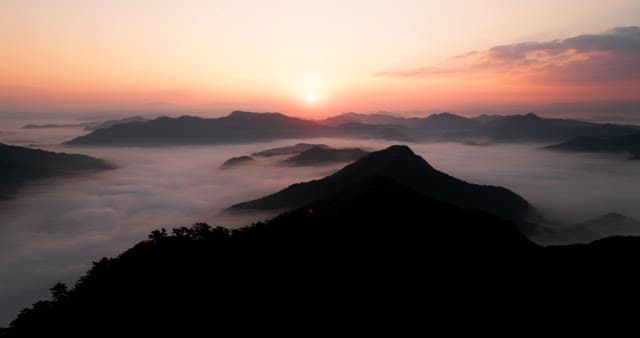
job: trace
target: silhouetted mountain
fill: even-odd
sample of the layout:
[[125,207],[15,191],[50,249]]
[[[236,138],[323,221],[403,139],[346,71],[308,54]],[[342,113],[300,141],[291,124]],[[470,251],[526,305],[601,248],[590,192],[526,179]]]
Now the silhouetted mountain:
[[387,125],[392,125],[415,129],[440,130],[465,130],[473,128],[479,124],[478,121],[450,113],[444,112],[445,113],[433,114],[425,118],[412,117],[410,118],[398,117],[385,114],[368,114],[348,113],[334,116],[322,121],[322,123],[334,126],[338,126],[346,124]]
[[298,138],[319,136],[328,133],[326,127],[310,121],[290,117],[277,113],[255,113],[236,111],[225,117],[209,119],[187,116],[176,118],[163,117],[145,122],[133,122],[96,130],[87,135],[78,137],[66,143],[72,145],[139,145],[143,146],[158,145],[203,144],[218,144],[262,141],[286,138]]
[[452,203],[467,209],[488,211],[507,218],[521,220],[533,213],[533,209],[526,200],[507,189],[501,187],[474,185],[450,176],[433,168],[423,159],[414,153],[407,146],[392,146],[386,149],[372,153],[331,175],[319,180],[295,184],[279,192],[252,201],[236,204],[228,209],[232,211],[249,210],[253,209],[264,210],[293,209],[340,191],[346,187],[371,178],[379,176],[389,177],[428,196]]
[[227,160],[222,164],[220,168],[223,169],[228,169],[233,168],[239,166],[250,164],[255,162],[255,161],[252,157],[248,156],[241,156],[237,157],[233,157]]
[[[473,118],[469,118],[449,113],[434,114],[424,118],[405,118],[382,115],[370,115],[350,113],[341,115],[325,120],[325,123],[337,124],[341,123],[378,124],[382,126],[382,121],[388,122],[387,126],[396,125],[396,132],[401,134],[409,140],[422,140],[467,141],[480,139],[488,141],[507,142],[557,142],[578,136],[601,137],[612,137],[626,135],[639,132],[636,127],[620,125],[602,124],[566,119],[555,119],[543,118],[531,113],[523,115],[483,115]],[[395,139],[402,140],[397,135]]]
[[321,121],[324,124],[332,126],[338,126],[351,123],[377,125],[394,125],[407,127],[411,127],[416,125],[422,120],[418,118],[404,118],[382,113],[367,114],[355,113],[351,112],[330,117]]
[[132,122],[145,122],[150,120],[140,116],[132,116],[134,117],[122,118],[124,119],[108,120],[100,123],[96,123],[90,124],[84,127],[85,130],[90,131],[95,131],[93,130],[108,128],[116,125],[129,123]]
[[339,149],[326,147],[313,147],[306,150],[283,161],[282,163],[291,166],[307,166],[341,162],[351,162],[359,159],[368,154],[368,152],[358,148],[343,148]]
[[635,128],[627,126],[621,126],[609,124],[600,124],[582,121],[566,119],[555,119],[543,118],[531,113],[524,115],[513,115],[491,120],[481,124],[477,129],[456,135],[456,137],[479,137],[501,142],[545,142],[562,141],[576,136],[607,137],[626,135],[638,132]]
[[377,138],[396,140],[403,140],[407,137],[387,126],[372,126],[366,125],[347,127],[330,127],[312,121],[291,117],[278,113],[256,113],[236,111],[225,117],[219,118],[202,118],[187,116],[176,118],[163,117],[148,121],[119,124],[102,129],[96,130],[87,135],[70,140],[65,144],[74,145],[122,146],[149,146],[203,144],[222,144],[256,142],[292,138],[338,137]]
[[640,133],[622,136],[618,137],[608,138],[580,137],[573,138],[565,142],[547,147],[545,149],[565,151],[584,152],[620,153],[629,153],[636,159],[640,159]]
[[87,172],[110,169],[115,167],[102,160],[83,155],[59,153],[8,145],[0,143],[0,199],[6,198],[17,191],[26,184],[36,179],[58,176],[73,176]]
[[378,177],[364,181],[268,221],[233,230],[201,224],[173,229],[169,235],[164,229],[153,231],[149,238],[115,258],[99,260],[71,290],[61,283],[51,287],[52,300],[36,302],[32,308],[23,310],[5,333],[6,337],[58,336],[62,337],[117,336],[123,332],[144,332],[144,336],[161,336],[178,332],[180,337],[199,336],[208,331],[241,333],[248,323],[261,329],[289,327],[292,322],[316,329],[344,328],[345,322],[326,315],[337,316],[351,322],[355,313],[370,320],[395,321],[400,315],[404,326],[408,322],[424,326],[423,315],[413,322],[417,304],[427,304],[435,309],[452,307],[458,321],[457,305],[487,295],[482,304],[516,296],[519,303],[529,294],[555,298],[554,289],[567,296],[567,285],[585,285],[603,287],[603,281],[611,280],[618,290],[624,286],[618,280],[633,275],[629,270],[640,251],[640,238],[611,238],[585,245],[545,248],[535,245],[519,233],[515,224],[483,212],[468,211],[423,195],[388,178]]
[[[212,119],[187,116],[176,118],[165,117],[147,121],[143,121],[123,123],[96,130],[87,135],[66,142],[71,145],[148,146],[197,144],[217,144],[255,142],[291,138],[336,137],[345,137],[399,141],[432,140],[465,141],[482,139],[503,142],[559,142],[576,136],[599,137],[615,137],[637,133],[637,127],[594,123],[564,119],[546,119],[533,114],[505,116],[499,118],[471,119],[448,113],[435,114],[425,118],[403,118],[381,115],[346,114],[337,117],[328,124],[344,123],[334,126],[307,120],[289,117],[278,113],[253,113],[236,111],[225,117]],[[383,121],[390,121],[390,124],[378,124]],[[364,123],[345,121],[366,121]]]
[[445,112],[446,113],[434,114],[429,116],[418,123],[415,127],[436,130],[466,130],[473,129],[479,126],[480,122],[476,120]]
[[253,156],[259,156],[266,157],[277,156],[298,154],[306,150],[316,147],[325,148],[329,145],[321,144],[317,144],[299,143],[292,146],[288,146],[273,148],[262,151],[257,152],[250,154]]
[[489,115],[487,114],[482,114],[471,119],[484,123],[489,122],[504,118],[504,116],[503,115],[493,114]]

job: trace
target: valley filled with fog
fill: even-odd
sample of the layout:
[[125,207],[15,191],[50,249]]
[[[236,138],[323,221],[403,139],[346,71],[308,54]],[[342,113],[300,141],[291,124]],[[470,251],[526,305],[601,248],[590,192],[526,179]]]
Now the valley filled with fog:
[[[3,124],[0,136],[1,143],[35,147],[58,152],[79,153],[103,159],[117,165],[117,169],[80,177],[41,180],[24,188],[13,198],[0,203],[0,325],[16,316],[16,311],[30,305],[33,301],[47,297],[49,287],[58,281],[72,283],[95,261],[104,256],[117,255],[145,238],[151,230],[163,227],[168,228],[200,222],[236,227],[267,218],[269,214],[229,215],[220,213],[232,204],[256,198],[276,191],[294,183],[324,177],[345,165],[340,164],[306,167],[287,167],[276,165],[275,160],[224,170],[218,168],[227,159],[274,147],[294,144],[299,142],[327,144],[336,147],[360,147],[365,150],[378,150],[397,142],[371,140],[327,139],[285,140],[250,144],[215,146],[137,147],[66,147],[58,144],[73,137],[87,133],[80,128],[19,129],[18,125]],[[519,194],[540,210],[549,221],[548,226],[561,227],[612,212],[640,219],[640,210],[636,197],[640,195],[640,185],[634,183],[640,170],[640,161],[630,161],[625,156],[555,152],[538,149],[547,144],[516,144],[470,145],[458,143],[407,143],[411,148],[439,170],[472,183],[504,186]]]

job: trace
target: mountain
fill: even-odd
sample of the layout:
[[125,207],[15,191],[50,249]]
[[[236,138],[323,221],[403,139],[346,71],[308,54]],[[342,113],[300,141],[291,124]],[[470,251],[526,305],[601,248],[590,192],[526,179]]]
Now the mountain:
[[236,111],[225,117],[209,119],[189,116],[184,116],[177,118],[163,117],[144,122],[133,122],[96,130],[89,134],[66,142],[70,145],[100,145],[121,146],[130,145],[143,146],[166,145],[205,144],[216,144],[250,142],[272,140],[286,138],[296,138],[320,136],[327,132],[326,127],[310,121],[290,117],[277,113],[255,113]]
[[470,210],[484,210],[509,219],[522,220],[534,214],[534,210],[526,200],[507,189],[500,187],[471,184],[455,178],[439,171],[430,166],[426,161],[414,153],[406,146],[392,146],[383,150],[374,152],[347,166],[335,173],[319,180],[295,184],[279,192],[255,200],[237,204],[230,207],[228,211],[293,209],[340,191],[346,187],[371,178],[380,176],[388,177],[425,195],[445,201]]
[[503,115],[494,114],[488,115],[490,114],[482,114],[473,118],[474,120],[479,121],[483,123],[490,122],[500,119],[504,117]]
[[600,137],[610,137],[626,135],[639,132],[636,128],[628,126],[623,126],[608,124],[600,124],[582,121],[567,119],[561,119],[543,118],[533,113],[529,113],[524,115],[518,115],[504,116],[500,118],[490,119],[479,125],[477,129],[471,130],[455,136],[460,137],[484,138],[500,142],[557,142],[566,140],[577,136]]
[[253,156],[269,157],[276,156],[291,155],[298,154],[309,149],[314,148],[325,148],[329,145],[320,144],[296,143],[296,145],[273,148],[257,152],[250,154]]
[[152,120],[119,124],[102,129],[95,130],[87,135],[78,137],[65,143],[69,145],[120,146],[153,146],[242,143],[251,142],[258,142],[291,138],[340,137],[378,138],[396,140],[406,139],[399,133],[391,130],[387,127],[362,125],[354,128],[331,127],[308,120],[290,117],[279,113],[256,113],[235,111],[227,116],[219,118],[203,118],[188,116],[176,118],[163,117]]
[[[603,124],[567,119],[544,118],[532,113],[520,115],[481,115],[474,118],[468,118],[458,115],[445,112],[431,115],[425,118],[404,118],[378,114],[370,115],[350,113],[336,116],[323,121],[329,124],[343,126],[350,124],[361,124],[385,126],[389,127],[395,126],[395,132],[402,135],[408,140],[427,141],[473,141],[478,139],[497,142],[560,142],[576,136],[599,137],[615,137],[637,133],[639,129],[633,126]],[[402,140],[396,134],[395,139]]]
[[472,119],[449,113],[434,114],[425,118],[404,118],[382,115],[369,115],[350,113],[331,118],[321,123],[287,116],[279,113],[256,113],[236,111],[227,116],[219,118],[202,118],[187,116],[176,118],[163,117],[148,121],[138,117],[122,120],[114,124],[65,142],[70,145],[118,146],[155,146],[259,142],[291,138],[336,137],[374,139],[406,142],[431,140],[440,141],[467,141],[479,139],[500,142],[560,142],[577,136],[592,137],[616,137],[638,133],[638,127],[604,124],[565,119],[552,119],[542,118],[534,114],[518,115]]
[[349,113],[340,114],[320,121],[322,123],[331,126],[338,126],[351,123],[375,125],[394,125],[407,127],[411,127],[417,124],[422,119],[416,118],[408,118],[398,117],[384,113],[364,114],[351,112]]
[[339,149],[326,147],[313,147],[282,161],[283,164],[291,166],[306,166],[317,165],[340,162],[351,162],[360,159],[369,153],[359,148],[343,148]]
[[256,160],[249,156],[241,156],[237,157],[233,157],[227,160],[222,164],[220,168],[223,169],[230,169],[236,167],[250,164],[256,162],[254,161]]
[[12,195],[25,185],[35,180],[50,177],[55,177],[74,176],[90,172],[111,169],[115,167],[102,160],[83,155],[59,153],[8,145],[0,143],[0,187],[0,199],[5,199]]
[[419,128],[435,130],[466,130],[473,129],[480,126],[481,122],[476,120],[445,112],[446,113],[433,114],[426,118],[421,120],[415,127]]
[[618,153],[629,153],[636,159],[640,159],[640,133],[617,137],[607,138],[581,137],[576,137],[562,143],[546,147],[545,149],[562,151],[585,152]]
[[474,120],[450,113],[444,112],[445,113],[433,114],[425,118],[419,117],[410,117],[412,118],[399,117],[381,113],[371,114],[347,113],[334,116],[321,121],[324,124],[335,126],[347,124],[385,125],[392,126],[398,126],[415,129],[448,130],[470,129],[478,126],[479,121]]

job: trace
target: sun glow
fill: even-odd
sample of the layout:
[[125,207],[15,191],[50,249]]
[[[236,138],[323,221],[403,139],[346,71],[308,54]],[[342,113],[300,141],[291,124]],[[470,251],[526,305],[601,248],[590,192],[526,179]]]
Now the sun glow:
[[315,103],[317,102],[319,98],[318,94],[313,92],[308,92],[310,93],[307,93],[305,98],[308,103]]

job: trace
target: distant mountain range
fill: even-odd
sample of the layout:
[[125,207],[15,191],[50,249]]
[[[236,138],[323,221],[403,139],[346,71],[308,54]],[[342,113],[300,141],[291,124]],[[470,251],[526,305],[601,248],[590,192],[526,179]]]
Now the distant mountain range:
[[74,176],[96,171],[111,169],[116,167],[102,160],[87,156],[74,154],[58,153],[3,144],[0,144],[0,199],[6,199],[16,192],[25,185],[35,180],[50,177],[57,177]]
[[640,132],[639,127],[607,124],[600,124],[575,120],[542,118],[534,114],[502,116],[497,115],[468,118],[448,113],[435,114],[424,118],[404,118],[381,114],[368,115],[352,113],[340,115],[321,121],[313,121],[290,117],[279,113],[256,113],[236,111],[227,116],[219,118],[202,118],[187,116],[176,118],[163,117],[151,120],[135,120],[111,125],[66,142],[69,145],[118,146],[154,146],[204,144],[222,144],[258,142],[291,138],[338,137],[376,139],[407,142],[432,140],[471,142],[561,142],[577,136],[590,137],[618,137]]
[[628,153],[635,159],[640,159],[640,131],[639,133],[616,137],[607,138],[585,137],[576,137],[562,143],[546,147],[545,149],[562,151],[583,152],[606,153]]
[[484,186],[468,183],[450,176],[433,168],[423,159],[414,153],[407,146],[392,146],[386,149],[371,153],[356,162],[352,163],[335,173],[322,179],[303,183],[294,184],[279,192],[255,200],[237,204],[230,207],[228,211],[257,210],[279,210],[294,209],[316,200],[321,199],[338,192],[355,183],[381,176],[390,178],[405,186],[410,187],[420,193],[461,207],[466,209],[487,211],[506,218],[522,221],[535,214],[534,210],[525,199],[505,188],[492,186]]
[[479,139],[495,142],[559,142],[578,136],[603,137],[610,137],[621,136],[636,133],[640,131],[639,127],[618,125],[594,123],[576,120],[544,118],[532,113],[521,115],[483,115],[473,118],[469,118],[449,113],[434,114],[424,118],[405,118],[383,115],[369,115],[349,113],[330,118],[323,121],[328,124],[356,122],[377,125],[382,123],[395,125],[406,128],[401,130],[408,138],[416,140],[432,140],[471,141]]
[[[289,117],[279,113],[255,113],[236,111],[225,117],[208,119],[188,116],[177,118],[164,117],[145,122],[136,122],[121,124],[107,128],[97,130],[85,136],[79,137],[67,142],[68,145],[109,145],[114,146],[137,145],[143,146],[166,145],[205,144],[219,144],[253,142],[292,138],[307,138],[325,136],[343,136],[346,132],[340,128],[329,127],[312,121]],[[379,127],[365,127],[364,129],[379,129]],[[368,135],[365,131],[363,136]]]

